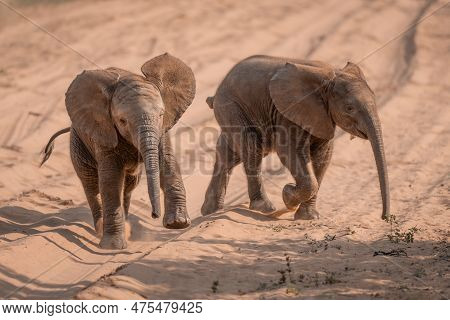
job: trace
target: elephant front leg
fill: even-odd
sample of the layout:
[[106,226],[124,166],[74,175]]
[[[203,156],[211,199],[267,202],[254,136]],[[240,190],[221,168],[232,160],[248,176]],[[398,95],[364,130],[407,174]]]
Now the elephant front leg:
[[[333,149],[333,141],[325,141],[311,146],[311,158],[315,175],[318,183],[319,188],[331,160]],[[307,217],[311,217],[320,216],[316,208],[317,192],[312,198],[305,202],[300,204],[300,206],[297,210],[296,214],[296,218],[301,219],[307,219]]]
[[114,156],[105,156],[99,163],[99,185],[103,211],[103,235],[100,243],[100,247],[106,249],[123,249],[127,247],[125,236],[124,209],[122,203],[122,198],[125,178],[125,174],[120,162],[115,159]]
[[101,201],[100,202],[98,179],[98,171],[94,160],[80,139],[72,129],[70,140],[70,153],[72,162],[77,175],[81,182],[93,217],[94,227],[97,235],[100,239],[103,233],[103,223]]
[[125,233],[127,239],[131,236],[131,227],[128,218],[129,214],[129,210],[131,202],[131,198],[132,192],[137,186],[139,184],[141,172],[140,171],[136,174],[126,174],[125,179],[124,187],[123,202],[123,206],[125,218]]
[[190,226],[191,222],[187,211],[186,202],[186,194],[179,167],[172,149],[170,139],[168,136],[164,136],[161,140],[160,153],[160,178],[161,188],[163,189],[165,202],[165,212],[163,220],[163,225],[169,229],[182,229]]
[[93,216],[94,226],[96,233],[99,238],[103,235],[103,223],[101,203],[99,195],[98,183],[98,179],[95,171],[95,176],[88,178],[84,177],[81,181],[84,189],[87,200]]
[[293,209],[297,208],[295,215],[295,219],[300,219],[307,220],[319,218],[319,214],[315,208],[315,206],[308,205],[308,202],[312,204],[316,200],[313,200],[318,191],[319,185],[313,166],[310,151],[309,141],[302,141],[300,144],[295,141],[278,147],[277,151],[281,161],[285,167],[287,167],[295,179],[295,184],[289,183],[283,188],[282,197],[285,204],[288,209]]
[[306,175],[307,176],[298,177],[296,178],[297,182],[296,184],[288,184],[283,188],[282,197],[285,204],[288,209],[293,209],[297,208],[294,218],[295,219],[307,220],[318,219],[320,215],[319,214],[315,207],[316,198],[319,187],[315,176],[313,174],[312,176]]

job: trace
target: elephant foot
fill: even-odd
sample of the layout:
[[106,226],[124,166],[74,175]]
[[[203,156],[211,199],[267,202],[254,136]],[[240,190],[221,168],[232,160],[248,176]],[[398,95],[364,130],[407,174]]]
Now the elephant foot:
[[298,188],[295,184],[289,183],[284,186],[282,193],[282,198],[286,206],[289,210],[293,210],[297,208],[300,203],[297,196],[298,192]]
[[267,199],[258,199],[251,201],[249,208],[252,210],[260,211],[261,212],[266,213],[270,213],[275,211],[276,209],[276,207]]
[[223,209],[223,203],[222,205],[214,201],[205,200],[204,204],[202,206],[201,210],[201,214],[204,216],[209,215],[221,209]]
[[165,228],[172,229],[183,229],[188,227],[191,225],[191,221],[189,217],[185,208],[178,208],[173,211],[170,211],[164,215],[163,224]]
[[127,247],[127,243],[123,235],[110,235],[104,234],[100,242],[99,246],[103,249],[108,249],[119,250],[124,249]]
[[301,206],[300,206],[295,213],[294,218],[296,220],[310,220],[319,219],[319,213],[314,207],[310,206],[305,207]]
[[103,232],[103,218],[99,218],[95,223],[95,228],[96,234],[98,238],[102,238]]

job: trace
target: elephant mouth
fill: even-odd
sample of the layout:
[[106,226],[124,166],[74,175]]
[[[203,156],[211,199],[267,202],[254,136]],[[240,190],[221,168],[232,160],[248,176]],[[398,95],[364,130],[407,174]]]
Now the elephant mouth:
[[356,129],[356,130],[358,134],[357,135],[361,138],[366,139],[364,140],[368,140],[368,138],[367,134],[366,134],[358,129]]

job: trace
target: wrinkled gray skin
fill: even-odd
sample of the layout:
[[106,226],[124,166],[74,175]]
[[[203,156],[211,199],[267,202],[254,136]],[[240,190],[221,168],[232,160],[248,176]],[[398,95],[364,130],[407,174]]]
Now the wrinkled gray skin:
[[326,63],[265,56],[252,56],[238,63],[228,74],[219,86],[215,96],[207,98],[207,102],[213,110],[222,131],[217,143],[216,160],[212,179],[207,190],[202,210],[203,215],[210,214],[223,207],[224,198],[228,181],[233,168],[242,161],[248,180],[248,191],[250,199],[250,208],[264,212],[270,212],[275,210],[264,190],[261,178],[261,166],[262,158],[271,152],[276,151],[284,166],[288,168],[295,180],[295,184],[290,183],[285,186],[282,192],[283,201],[289,209],[296,209],[295,219],[314,219],[320,217],[316,207],[317,194],[322,180],[331,158],[333,146],[333,139],[336,125],[353,135],[370,141],[377,166],[383,205],[382,219],[387,219],[389,215],[389,192],[388,179],[380,121],[377,114],[374,94],[368,85],[360,68],[353,63],[349,63],[342,69],[336,69]]
[[126,247],[124,221],[127,217],[130,204],[131,193],[138,184],[143,166],[146,173],[149,195],[152,205],[152,215],[155,219],[160,216],[160,186],[165,194],[165,212],[163,223],[166,228],[183,229],[191,224],[186,208],[185,190],[167,132],[176,122],[193,100],[195,93],[195,80],[191,69],[180,60],[165,53],[149,61],[142,66],[142,71],[145,77],[116,68],[86,71],[77,76],[70,86],[66,94],[66,107],[72,121],[70,143],[71,158],[76,172],[81,181],[93,215],[96,232],[101,236],[100,248],[121,249]]

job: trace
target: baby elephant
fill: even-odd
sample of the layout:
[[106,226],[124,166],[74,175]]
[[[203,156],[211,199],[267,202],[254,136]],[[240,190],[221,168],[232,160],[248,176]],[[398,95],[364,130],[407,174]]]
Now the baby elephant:
[[223,207],[224,198],[229,177],[233,168],[242,161],[247,176],[250,201],[250,208],[265,212],[275,211],[274,207],[267,197],[262,184],[261,175],[261,166],[262,158],[272,151],[276,151],[284,166],[288,168],[295,180],[295,184],[290,183],[284,186],[282,197],[287,208],[296,210],[295,219],[312,219],[320,217],[316,207],[316,198],[322,179],[331,159],[335,129],[336,125],[353,135],[370,141],[378,170],[383,206],[382,218],[387,219],[389,215],[389,196],[388,177],[380,122],[377,113],[374,94],[369,87],[361,70],[356,64],[349,63],[342,69],[336,69],[323,62],[291,59],[263,56],[252,56],[235,65],[219,86],[214,97],[208,97],[207,102],[214,111],[215,116],[222,130],[217,143],[215,165],[212,179],[207,190],[202,210],[203,215],[209,214]]
[[53,141],[59,134],[70,131],[70,153],[75,170],[82,183],[93,216],[96,232],[101,236],[100,247],[114,249],[125,249],[124,221],[127,217],[130,204],[131,193],[139,182],[142,164],[145,168],[149,194],[152,206],[152,217],[156,218],[160,216],[160,186],[164,192],[165,200],[165,212],[163,223],[165,227],[177,229],[189,226],[190,220],[186,208],[185,189],[167,132],[178,120],[192,102],[195,95],[195,80],[192,70],[180,60],[166,53],[150,60],[143,65],[141,70],[145,77],[117,68],[84,71],[71,83],[66,94],[66,107],[72,123],[71,127],[60,131],[51,138],[46,148],[43,163],[48,159],[53,147]]

